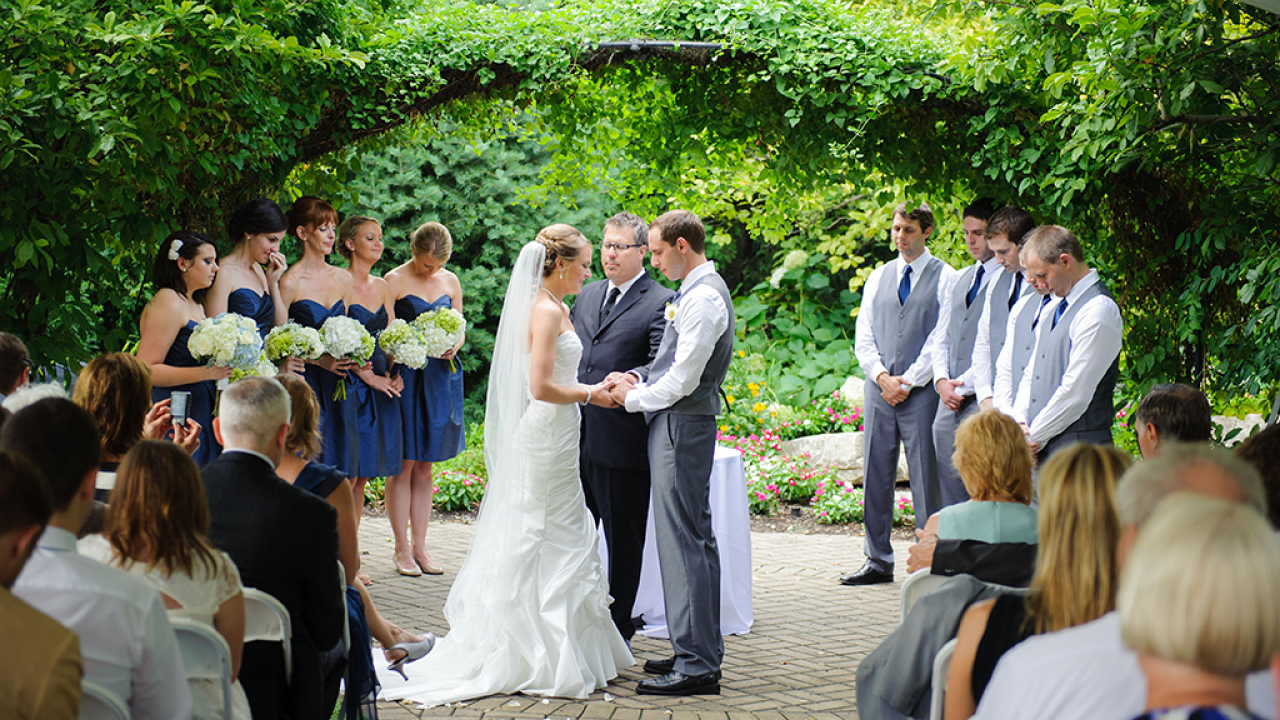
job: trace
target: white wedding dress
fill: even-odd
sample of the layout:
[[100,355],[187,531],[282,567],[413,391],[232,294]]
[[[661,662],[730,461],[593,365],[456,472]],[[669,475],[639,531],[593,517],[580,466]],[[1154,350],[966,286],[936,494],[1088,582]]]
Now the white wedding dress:
[[[610,618],[607,578],[596,551],[597,531],[584,499],[578,471],[580,411],[576,404],[555,405],[528,398],[527,363],[521,407],[513,432],[505,437],[485,436],[491,476],[466,559],[451,590],[444,612],[451,629],[425,658],[405,666],[409,681],[380,670],[383,699],[407,699],[433,705],[496,694],[518,693],[584,699],[635,661]],[[582,346],[575,332],[565,332],[556,339],[553,378],[557,384],[574,386]],[[495,377],[500,372],[496,367],[491,380],[489,409],[494,410]],[[528,334],[524,334],[524,356],[515,360],[527,362]]]

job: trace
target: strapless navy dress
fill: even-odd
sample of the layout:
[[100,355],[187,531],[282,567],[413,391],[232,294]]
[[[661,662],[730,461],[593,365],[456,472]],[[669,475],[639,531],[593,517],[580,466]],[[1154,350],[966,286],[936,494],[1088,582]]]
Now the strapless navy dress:
[[[358,423],[360,442],[359,465],[354,477],[385,477],[399,474],[402,468],[403,454],[403,433],[399,399],[372,388],[362,380],[353,376],[354,382],[349,382],[349,392],[354,391],[358,402]],[[348,308],[348,315],[360,322],[374,337],[388,325],[388,315],[384,307],[373,313],[362,305],[354,304]],[[370,360],[375,374],[386,377],[388,369],[387,357],[379,344]]]
[[[169,399],[173,391],[186,391],[190,394],[187,415],[201,425],[200,445],[193,458],[197,465],[204,465],[218,457],[222,449],[215,437],[212,426],[217,391],[215,380],[205,380],[200,382],[168,387],[152,387],[152,403]],[[199,367],[205,364],[196,360],[189,351],[188,343],[193,331],[197,326],[196,322],[188,321],[187,325],[180,329],[164,360],[163,364],[175,367]]]
[[227,311],[250,318],[257,324],[258,330],[264,341],[274,326],[275,307],[269,293],[259,295],[249,288],[240,288],[230,293],[227,302]]
[[[334,400],[334,395],[342,378],[318,365],[306,364],[303,377],[316,394],[320,410],[320,430],[323,440],[323,448],[319,462],[336,467],[347,475],[353,475],[359,463],[358,403],[351,390],[356,380],[354,374],[349,374],[346,380],[347,396],[345,400]],[[347,309],[341,299],[328,309],[316,301],[305,299],[293,302],[289,308],[289,317],[304,326],[319,329],[329,317],[344,315]]]
[[[463,407],[463,373],[459,364],[456,372],[450,372],[449,361],[431,358],[421,370],[402,367],[400,371],[405,383],[400,405],[404,432],[404,456],[406,460],[433,462],[443,461],[455,457],[465,449],[465,431]],[[409,321],[429,310],[452,307],[451,297],[445,294],[431,303],[416,295],[407,295],[394,303],[395,317]]]

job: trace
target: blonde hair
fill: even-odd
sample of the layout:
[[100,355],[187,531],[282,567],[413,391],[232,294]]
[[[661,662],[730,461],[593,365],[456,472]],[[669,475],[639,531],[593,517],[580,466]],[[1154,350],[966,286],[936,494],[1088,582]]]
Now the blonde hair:
[[955,449],[952,460],[970,496],[979,500],[992,500],[1030,504],[1033,495],[1032,478],[1032,457],[1022,430],[1012,418],[994,409],[979,412],[962,422],[955,432]]
[[583,249],[589,246],[589,242],[583,234],[575,228],[566,224],[554,224],[540,230],[535,240],[544,246],[546,253],[542,276],[544,278],[550,277],[560,259],[570,262],[578,258]]
[[289,394],[291,408],[291,420],[284,447],[285,452],[307,460],[315,458],[321,452],[323,439],[318,427],[319,406],[314,392],[304,379],[291,373],[281,374],[277,379]]
[[1055,632],[1097,619],[1114,608],[1117,576],[1117,548],[1121,529],[1115,499],[1117,480],[1133,462],[1133,457],[1113,448],[1081,443],[1066,448],[1053,455],[1041,470],[1039,481],[1038,544],[1036,567],[1027,598],[1027,621],[1037,633]]
[[349,262],[353,259],[354,250],[346,245],[346,241],[354,239],[362,226],[367,223],[373,223],[378,224],[377,220],[370,217],[357,215],[349,217],[342,221],[337,230],[337,248],[341,256]]
[[443,225],[437,222],[426,222],[419,226],[410,236],[410,246],[413,256],[427,255],[443,262],[447,262],[451,256],[452,248],[452,239],[449,230]]
[[1280,546],[1264,517],[1248,506],[1198,494],[1177,492],[1164,499],[1139,534],[1124,571],[1117,600],[1124,644],[1137,653],[1197,668],[1212,674],[1240,678],[1267,667],[1280,648],[1280,615],[1275,608],[1275,599],[1280,596]]

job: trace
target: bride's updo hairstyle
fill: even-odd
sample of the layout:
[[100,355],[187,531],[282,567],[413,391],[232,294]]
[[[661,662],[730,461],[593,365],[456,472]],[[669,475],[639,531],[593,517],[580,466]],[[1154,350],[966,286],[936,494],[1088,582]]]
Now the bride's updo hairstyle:
[[558,260],[562,259],[567,262],[571,262],[578,258],[583,249],[589,247],[590,243],[584,235],[575,228],[566,224],[555,224],[542,229],[535,238],[546,250],[542,278],[548,278],[555,271]]
[[264,198],[256,198],[241,204],[233,213],[228,221],[227,230],[233,245],[239,246],[251,235],[270,234],[288,230],[289,224],[284,213],[276,203]]
[[327,202],[316,196],[302,196],[295,201],[286,216],[288,234],[299,239],[298,228],[302,227],[310,231],[315,229],[326,223],[331,223],[336,226],[338,222],[338,215],[332,206]]
[[419,226],[410,236],[410,249],[414,257],[427,256],[446,263],[451,256],[452,248],[452,241],[451,234],[445,226],[437,222],[426,222]]
[[[178,266],[178,258],[193,261],[202,245],[209,245],[214,247],[216,257],[216,247],[212,240],[203,234],[187,230],[178,230],[168,235],[160,244],[154,262],[152,279],[157,288],[169,288],[183,297],[187,297],[187,289],[185,281],[185,275]],[[200,302],[203,290],[194,293],[192,298]]]

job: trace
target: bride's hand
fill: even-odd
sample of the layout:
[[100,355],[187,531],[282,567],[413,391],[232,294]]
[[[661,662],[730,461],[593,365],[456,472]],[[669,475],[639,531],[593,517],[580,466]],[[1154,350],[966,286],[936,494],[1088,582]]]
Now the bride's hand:
[[617,406],[612,397],[610,391],[614,385],[607,380],[589,387],[591,400],[591,404],[606,408],[613,408]]

